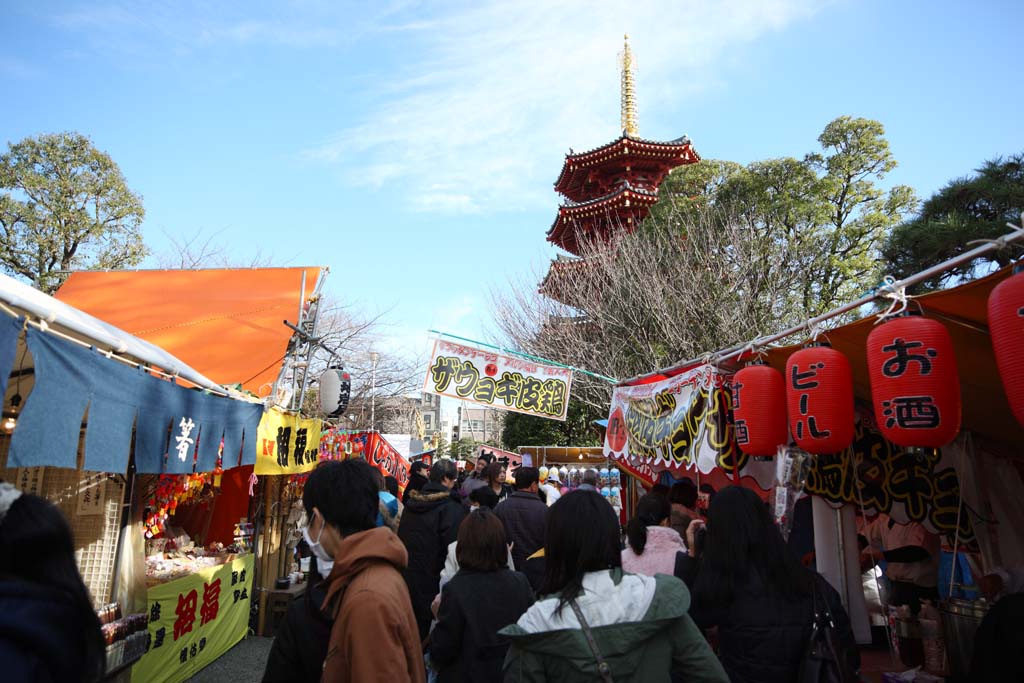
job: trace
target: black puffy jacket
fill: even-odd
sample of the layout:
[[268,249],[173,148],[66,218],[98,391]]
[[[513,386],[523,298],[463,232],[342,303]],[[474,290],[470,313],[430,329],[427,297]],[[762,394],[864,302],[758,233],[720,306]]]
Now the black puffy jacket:
[[467,513],[457,494],[435,482],[428,482],[421,491],[412,493],[404,509],[397,534],[408,552],[408,565],[404,574],[422,640],[426,637],[432,617],[430,605],[439,590],[440,575],[444,565],[449,544],[456,540],[459,526]]
[[[773,592],[754,574],[738,591],[731,605],[706,604],[694,593],[689,614],[700,628],[718,627],[720,660],[732,683],[791,683],[797,680],[799,668],[809,641],[813,619],[812,596],[796,599]],[[840,637],[851,657],[850,665],[855,669],[859,669],[859,658],[849,619],[838,594],[819,574],[814,575],[820,592],[826,599]],[[699,571],[699,564],[681,552],[677,557],[676,574],[690,585]]]

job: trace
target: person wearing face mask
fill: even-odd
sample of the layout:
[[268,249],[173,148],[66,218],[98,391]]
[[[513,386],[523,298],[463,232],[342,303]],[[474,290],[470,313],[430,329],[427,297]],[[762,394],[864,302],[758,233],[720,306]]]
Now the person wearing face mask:
[[[300,596],[292,600],[280,625],[275,631],[275,638],[265,668],[263,683],[318,683],[321,679],[323,661],[327,652],[332,622],[321,612],[320,608],[327,596],[327,584],[325,580],[333,569],[333,559],[318,541],[309,535],[309,519],[302,529],[302,535],[311,555],[310,569],[306,591]],[[312,496],[307,483],[304,500]]]
[[263,681],[322,681],[329,683],[382,679],[418,683],[425,681],[421,643],[409,596],[401,572],[409,561],[404,546],[389,528],[376,526],[379,497],[376,471],[362,459],[324,462],[310,474],[302,496],[308,522],[302,535],[315,557],[320,580],[311,580],[306,596],[292,603],[272,646]]

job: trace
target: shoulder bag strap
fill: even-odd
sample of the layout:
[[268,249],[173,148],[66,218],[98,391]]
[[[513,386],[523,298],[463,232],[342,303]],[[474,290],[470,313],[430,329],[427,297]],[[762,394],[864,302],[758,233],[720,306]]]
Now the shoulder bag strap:
[[602,656],[599,650],[595,639],[582,611],[575,600],[570,600],[569,604],[578,620],[580,624],[590,649],[597,662],[599,674],[603,683],[613,683],[610,668]]

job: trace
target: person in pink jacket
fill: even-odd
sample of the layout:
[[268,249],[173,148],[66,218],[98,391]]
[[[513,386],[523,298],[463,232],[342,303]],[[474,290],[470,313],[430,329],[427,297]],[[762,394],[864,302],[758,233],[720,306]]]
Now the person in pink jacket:
[[657,494],[647,494],[638,501],[636,516],[630,520],[626,529],[628,545],[622,552],[622,566],[624,571],[632,573],[653,576],[657,574],[673,574],[677,552],[686,551],[682,537],[670,526],[671,516],[671,506],[664,496]]

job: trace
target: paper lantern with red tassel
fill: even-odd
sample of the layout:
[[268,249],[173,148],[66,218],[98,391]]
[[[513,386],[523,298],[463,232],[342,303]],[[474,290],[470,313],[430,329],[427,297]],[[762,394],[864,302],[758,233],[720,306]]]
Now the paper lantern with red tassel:
[[1024,426],[1024,262],[1019,262],[1014,269],[1014,274],[993,289],[988,302],[988,321],[991,339],[1003,387],[1014,415],[1020,424]]
[[854,433],[854,400],[850,364],[845,356],[824,343],[817,343],[792,354],[788,361],[785,379],[790,429],[797,446],[812,454],[838,454],[852,444]]
[[880,430],[888,441],[904,447],[923,447],[938,448],[950,443],[960,430],[961,418],[960,385],[952,339],[945,327],[939,322],[915,314],[890,319],[874,329],[867,339],[867,359],[875,414]]
[[785,382],[781,373],[763,362],[747,365],[737,372],[733,380],[734,419],[736,442],[743,452],[752,456],[769,456],[775,454],[779,445],[788,444],[788,427],[786,415]]

